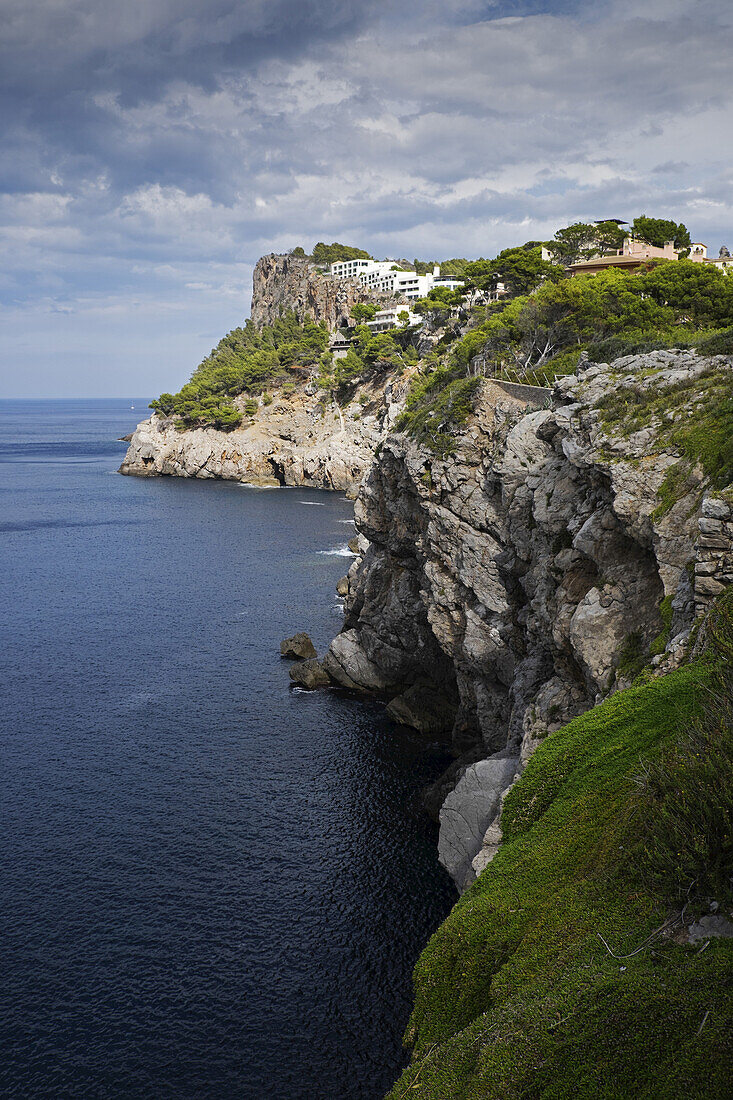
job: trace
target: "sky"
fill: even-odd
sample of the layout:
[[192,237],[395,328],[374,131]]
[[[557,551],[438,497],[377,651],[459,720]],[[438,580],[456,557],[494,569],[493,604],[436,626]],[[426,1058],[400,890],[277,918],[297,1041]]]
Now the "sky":
[[0,397],[145,396],[179,389],[204,355],[249,313],[253,267],[260,255],[334,239],[363,247],[375,255],[432,259],[487,256],[529,239],[544,239],[572,221],[647,214],[682,221],[716,255],[722,243],[733,249],[733,5],[724,0],[157,0],[0,0],[0,227],[3,261],[0,271]]

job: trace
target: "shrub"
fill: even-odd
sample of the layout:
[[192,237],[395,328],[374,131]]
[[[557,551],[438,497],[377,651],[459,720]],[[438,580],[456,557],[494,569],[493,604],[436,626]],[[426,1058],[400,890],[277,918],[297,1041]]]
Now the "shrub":
[[455,373],[445,368],[440,368],[414,384],[407,398],[405,410],[397,422],[396,427],[398,431],[404,431],[438,455],[445,456],[455,449],[454,433],[465,423],[473,408],[474,400],[481,380],[477,378],[456,377]]
[[238,426],[242,418],[231,405],[229,399],[242,393],[259,394],[266,387],[287,376],[286,368],[311,366],[316,363],[328,344],[328,331],[325,325],[316,325],[308,319],[301,325],[294,313],[286,313],[274,323],[258,331],[249,319],[244,327],[232,330],[202,362],[178,394],[162,394],[150,407],[166,415],[174,415],[180,418],[183,427],[211,425],[226,430]]
[[733,327],[728,327],[713,335],[698,342],[697,349],[701,355],[707,356],[724,355],[733,355]]
[[319,242],[313,247],[312,258],[316,264],[327,266],[335,262],[356,259],[371,259],[370,254],[362,249],[334,242],[329,245],[323,242]]

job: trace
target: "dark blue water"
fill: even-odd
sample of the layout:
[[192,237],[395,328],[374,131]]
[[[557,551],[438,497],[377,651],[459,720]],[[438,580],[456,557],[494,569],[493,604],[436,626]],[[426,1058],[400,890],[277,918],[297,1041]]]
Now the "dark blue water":
[[455,897],[436,859],[435,836],[419,810],[417,792],[445,763],[436,747],[386,721],[381,708],[328,693],[293,693],[278,653],[281,637],[304,627],[321,651],[340,623],[333,588],[348,559],[321,553],[347,542],[352,505],[335,494],[297,490],[259,491],[225,483],[124,478],[115,473],[126,447],[115,438],[131,430],[147,402],[116,401],[0,403],[0,679],[1,777],[0,1093],[14,1097],[378,1098],[402,1066],[400,1040],[409,1011],[411,965]]

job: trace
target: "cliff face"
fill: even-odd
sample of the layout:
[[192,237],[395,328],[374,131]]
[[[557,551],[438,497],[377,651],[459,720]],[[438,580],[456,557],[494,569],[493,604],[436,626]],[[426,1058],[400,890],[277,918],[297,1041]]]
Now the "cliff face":
[[[357,526],[370,548],[351,569],[346,621],[325,659],[328,673],[338,684],[386,696],[393,717],[434,733],[436,722],[449,732],[462,761],[435,796],[441,801],[440,858],[463,890],[494,855],[501,836],[498,825],[502,796],[542,738],[591,706],[638,671],[637,660],[656,638],[654,665],[668,669],[678,660],[695,616],[733,577],[733,510],[724,498],[704,495],[701,469],[691,468],[679,497],[660,508],[659,489],[680,457],[652,425],[626,435],[611,426],[602,409],[624,385],[638,388],[641,400],[672,387],[682,391],[712,369],[730,375],[730,361],[701,359],[692,353],[658,352],[585,368],[556,385],[554,408],[529,413],[492,383],[484,383],[474,415],[449,461],[439,461],[402,435],[386,438],[355,503]],[[664,627],[660,605],[668,614],[666,635],[658,645]]]
[[[247,416],[239,429],[225,433],[209,428],[180,431],[172,420],[156,415],[140,424],[133,435],[120,472],[141,476],[163,475],[223,479],[268,486],[299,485],[341,490],[352,496],[370,463],[378,442],[384,437],[400,410],[407,383],[381,378],[376,386],[365,385],[355,392],[353,400],[339,412],[335,405],[324,404],[318,392],[308,392],[309,386],[291,395],[275,393],[269,406],[261,401],[254,417]],[[244,411],[243,399],[235,402]]]
[[347,325],[353,306],[361,302],[379,301],[384,297],[371,294],[356,280],[335,280],[319,274],[307,258],[289,255],[270,254],[260,258],[254,269],[251,319],[257,327],[271,324],[284,312],[293,310],[301,323],[308,317],[317,323],[325,322],[330,331]]
[[[180,431],[172,419],[155,415],[138,425],[119,472],[139,476],[165,475],[204,478],[220,478],[264,485],[305,485],[354,493],[372,458],[375,447],[395,420],[407,386],[396,376],[382,374],[375,381],[357,387],[348,406],[340,411],[310,384],[290,396],[281,391],[274,394],[271,406],[261,401],[255,417],[246,416],[240,429],[224,433],[211,428]],[[355,280],[333,280],[320,275],[306,258],[286,255],[266,255],[255,266],[251,317],[258,327],[273,323],[283,312],[294,311],[301,322],[307,318],[326,323],[330,331],[345,325],[356,302],[379,302],[383,296],[371,295]],[[244,397],[232,401],[244,414]]]

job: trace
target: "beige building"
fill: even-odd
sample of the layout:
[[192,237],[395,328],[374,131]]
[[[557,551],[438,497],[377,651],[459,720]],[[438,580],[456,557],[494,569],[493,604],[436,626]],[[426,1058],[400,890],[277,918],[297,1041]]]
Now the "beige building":
[[624,270],[635,270],[649,260],[655,259],[678,260],[678,254],[674,247],[674,241],[669,241],[661,248],[627,235],[620,250],[596,255],[586,260],[569,265],[565,270],[568,275],[595,273],[612,268],[618,268]]
[[[640,239],[628,236],[620,250],[596,255],[587,260],[568,265],[565,270],[568,275],[595,273],[613,268],[625,270],[635,270],[651,259],[678,260],[680,256],[672,241],[668,241],[662,248],[648,244]],[[723,245],[717,258],[708,258],[707,253],[707,246],[700,242],[695,242],[691,246],[688,258],[694,262],[710,264],[728,273],[733,272],[733,260],[728,249]]]

